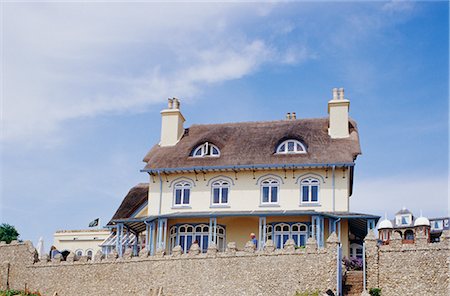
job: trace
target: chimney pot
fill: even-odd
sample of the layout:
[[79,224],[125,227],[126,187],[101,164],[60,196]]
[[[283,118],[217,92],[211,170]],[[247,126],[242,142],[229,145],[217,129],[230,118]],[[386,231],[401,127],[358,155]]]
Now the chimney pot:
[[288,111],[288,113],[286,113],[286,120],[290,120],[291,119],[291,115]]
[[340,95],[339,99],[341,100],[344,100],[344,88],[340,88],[339,91],[339,97]]
[[179,109],[180,107],[180,102],[177,98],[173,98],[174,106],[173,105],[174,109]]
[[333,98],[331,99],[335,100],[338,100],[338,88],[333,88],[332,92],[333,94]]
[[172,109],[173,107],[173,99],[169,98],[168,99],[168,109]]
[[296,112],[292,112],[292,115],[291,119],[296,119]]

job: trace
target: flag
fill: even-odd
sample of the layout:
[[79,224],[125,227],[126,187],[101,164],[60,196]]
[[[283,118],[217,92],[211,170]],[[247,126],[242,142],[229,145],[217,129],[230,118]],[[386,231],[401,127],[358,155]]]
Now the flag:
[[94,220],[89,223],[89,227],[93,227],[98,226],[99,222],[99,218],[98,218]]

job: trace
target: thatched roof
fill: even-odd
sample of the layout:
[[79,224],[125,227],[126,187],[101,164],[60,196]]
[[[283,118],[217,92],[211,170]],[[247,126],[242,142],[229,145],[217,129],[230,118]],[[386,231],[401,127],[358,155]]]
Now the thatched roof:
[[[115,213],[111,220],[128,218],[142,206],[146,201],[147,203],[148,197],[149,183],[140,183],[130,189],[128,193],[123,200],[121,204]],[[110,224],[111,222],[107,223]]]
[[[161,147],[157,144],[148,152],[144,159],[146,170],[169,168],[178,168],[244,165],[297,164],[316,164],[353,163],[357,155],[361,154],[356,124],[353,120],[349,120],[350,136],[344,139],[331,139],[328,133],[328,118],[320,118],[318,119],[304,119],[258,122],[194,125],[186,129],[184,135],[176,145],[169,147]],[[277,145],[282,141],[290,138],[298,139],[306,145],[308,154],[275,155]],[[206,141],[220,147],[220,157],[195,158],[190,156],[193,149]]]

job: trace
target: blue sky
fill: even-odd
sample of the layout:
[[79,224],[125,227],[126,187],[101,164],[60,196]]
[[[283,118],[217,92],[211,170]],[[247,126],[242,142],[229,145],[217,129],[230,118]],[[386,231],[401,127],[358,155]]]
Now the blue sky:
[[49,242],[55,229],[85,229],[90,221],[98,217],[106,224],[129,189],[137,183],[147,181],[147,175],[138,171],[143,167],[142,158],[160,136],[160,110],[164,108],[168,97],[180,97],[186,124],[283,119],[285,113],[295,111],[299,117],[327,117],[327,104],[333,87],[344,87],[351,102],[350,114],[358,123],[363,154],[357,160],[354,192],[350,210],[392,216],[402,205],[428,216],[448,216],[448,124],[449,10],[447,2],[394,2],[345,2],[241,4],[79,3],[2,3],[2,105],[0,194],[0,221],[15,225],[23,238],[36,242],[41,235]]

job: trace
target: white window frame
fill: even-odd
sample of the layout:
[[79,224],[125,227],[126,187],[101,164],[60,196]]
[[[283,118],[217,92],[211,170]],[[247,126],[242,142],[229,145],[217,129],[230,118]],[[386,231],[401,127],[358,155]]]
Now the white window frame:
[[[180,181],[175,184],[174,183],[173,198],[173,207],[190,207],[191,195],[192,188],[192,184],[190,182],[186,181]],[[176,196],[177,190],[181,190],[180,203],[181,204],[177,204],[176,201]],[[185,190],[188,189],[189,189],[189,201],[188,203],[184,203],[185,199]]]
[[[361,244],[353,243],[349,245],[349,252],[350,258],[357,258],[362,259],[363,257],[363,253],[362,255],[363,250],[363,246]],[[357,250],[361,250],[361,253],[360,257],[358,257]]]
[[[172,226],[170,229],[170,253],[172,253],[173,248],[179,244],[181,247],[180,236],[183,235],[184,240],[182,248],[183,253],[188,253],[190,246],[187,245],[189,235],[191,238],[191,244],[195,241],[197,236],[200,236],[200,240],[198,242],[201,252],[206,252],[207,247],[204,243],[204,237],[209,237],[209,225],[201,223],[203,224],[185,224]],[[217,234],[216,232],[217,240],[217,246],[220,251],[224,251],[226,244],[226,230],[222,225],[217,225]],[[181,227],[185,230],[184,232],[180,232]],[[193,231],[186,231],[191,227]],[[201,229],[201,231],[197,231],[197,229]]]
[[[293,235],[297,235],[297,241],[294,240],[296,246],[300,247],[301,236],[304,236],[304,240],[305,244],[306,247],[306,243],[309,236],[308,231],[308,227],[306,224],[299,222],[294,223],[290,225],[287,223],[280,222],[282,223],[277,223],[273,225],[273,232],[270,234],[273,235],[273,240],[276,247],[278,248],[278,241],[280,238],[283,239],[283,235],[288,235],[288,239],[294,239]],[[293,230],[294,226],[298,226],[298,230],[296,231]],[[278,227],[281,227],[282,230],[280,231],[277,230]],[[280,244],[280,248],[282,248],[285,246],[282,244]],[[285,227],[288,227],[288,230],[284,230]],[[299,230],[302,229],[304,230]]]
[[[263,205],[277,205],[279,204],[280,196],[280,182],[276,179],[272,178],[268,178],[263,180],[262,180],[260,184],[260,204]],[[273,186],[277,188],[277,198],[275,202],[271,202],[272,196],[272,190]],[[264,203],[264,192],[263,188],[265,187],[269,187],[269,192],[268,201]]]
[[[276,153],[279,154],[305,154],[307,153],[306,148],[304,145],[304,144],[297,140],[293,139],[289,139],[284,141],[277,146]],[[288,147],[291,142],[292,145],[292,142],[294,146],[292,152],[291,150],[290,152]],[[300,146],[300,150],[298,149]]]
[[[84,253],[82,249],[78,249],[75,251],[75,255],[79,256],[83,256]],[[81,255],[78,254],[80,251]]]
[[[316,178],[311,177],[307,177],[307,178],[302,179],[300,183],[300,204],[319,204],[320,202],[320,181]],[[317,201],[312,201],[312,188],[313,186],[317,186]],[[308,187],[308,200],[304,202],[303,195],[303,187]]]
[[[215,145],[208,142],[206,142],[200,145],[195,148],[192,154],[192,157],[197,157],[195,158],[204,157],[220,157],[220,149]],[[213,153],[214,151],[215,149],[217,152],[218,153]]]
[[[214,207],[227,206],[229,205],[230,193],[230,183],[229,181],[220,179],[221,180],[214,181],[211,186],[211,206]],[[214,189],[219,189],[219,202],[217,203],[214,202]],[[223,189],[227,188],[227,202],[223,202],[222,200],[223,196]]]

